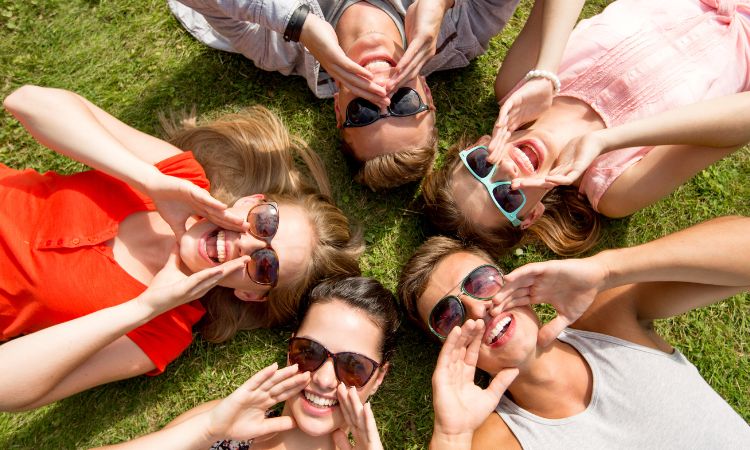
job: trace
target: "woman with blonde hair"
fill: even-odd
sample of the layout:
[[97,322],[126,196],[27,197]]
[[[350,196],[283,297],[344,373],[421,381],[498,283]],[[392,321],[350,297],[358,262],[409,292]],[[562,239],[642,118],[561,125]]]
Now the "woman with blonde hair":
[[[4,205],[0,222],[0,246],[3,284],[0,288],[0,340],[15,339],[0,346],[0,362],[5,366],[1,410],[22,410],[40,406],[100,384],[147,373],[158,374],[190,344],[194,324],[210,342],[222,342],[240,330],[290,321],[302,294],[319,279],[335,275],[359,273],[357,258],[363,249],[359,237],[351,232],[347,218],[330,201],[327,180],[321,162],[303,142],[292,138],[277,117],[260,106],[204,125],[170,130],[172,142],[190,152],[129,127],[81,97],[65,90],[26,86],[6,97],[4,104],[43,145],[98,169],[69,176],[15,170],[0,164],[0,196]],[[317,186],[294,163],[295,156],[303,160]]]
[[[749,141],[750,77],[750,3],[719,0],[670,0],[656,3],[642,0],[619,0],[609,5],[602,13],[579,23],[572,33],[560,66],[560,76],[555,85],[556,96],[550,107],[539,114],[519,115],[515,125],[534,121],[527,129],[512,130],[507,121],[496,123],[495,132],[472,143],[466,142],[449,152],[443,167],[423,180],[423,193],[430,216],[443,231],[456,232],[499,255],[527,237],[538,239],[559,255],[573,255],[590,249],[598,240],[601,214],[608,217],[624,217],[658,201],[706,167],[733,152]],[[523,112],[525,105],[519,103],[511,108]]]

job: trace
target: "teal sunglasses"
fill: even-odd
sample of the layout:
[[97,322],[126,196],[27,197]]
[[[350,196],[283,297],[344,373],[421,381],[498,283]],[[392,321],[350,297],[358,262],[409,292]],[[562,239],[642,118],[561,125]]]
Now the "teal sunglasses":
[[488,163],[487,159],[489,152],[486,146],[476,146],[469,149],[464,150],[459,153],[461,160],[468,170],[477,180],[483,184],[496,206],[505,217],[516,227],[520,226],[521,222],[517,216],[519,212],[526,203],[526,197],[522,190],[512,190],[510,181],[500,181],[492,182],[491,179],[496,170],[497,166]]

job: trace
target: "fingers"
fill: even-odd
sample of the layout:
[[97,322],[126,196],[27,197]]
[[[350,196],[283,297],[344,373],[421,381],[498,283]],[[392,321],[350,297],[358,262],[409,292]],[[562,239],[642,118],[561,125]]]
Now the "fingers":
[[370,402],[368,401],[364,406],[364,417],[365,421],[366,433],[370,442],[379,442],[380,440],[379,433]]
[[504,393],[519,373],[519,368],[505,368],[500,371],[493,379],[487,389],[489,391],[493,393],[496,397],[498,402]]
[[488,147],[489,154],[486,160],[491,164],[497,164],[500,160],[507,142],[510,137],[511,133],[506,126],[494,129],[494,131]]
[[297,374],[290,378],[281,382],[271,389],[270,394],[276,403],[285,401],[305,389],[305,388],[310,382],[310,372],[303,372]]
[[558,315],[540,329],[537,340],[537,346],[543,348],[547,347],[552,344],[562,331],[564,329],[572,323],[572,321],[565,317],[558,314]]
[[546,177],[544,178],[516,178],[511,181],[511,188],[515,189],[534,188],[551,189],[559,185],[550,181],[550,177]]
[[349,441],[347,434],[341,429],[338,429],[333,432],[333,439],[336,446],[337,447],[342,450],[354,450]]
[[483,320],[478,320],[476,325],[471,333],[471,340],[469,341],[464,360],[467,365],[475,367],[478,359],[482,338],[485,328]]
[[271,377],[277,371],[278,367],[278,363],[275,362],[270,365],[264,368],[252,376],[235,391],[253,391],[257,389],[260,385]]
[[570,185],[581,176],[582,172],[575,171],[575,172],[572,171],[565,174],[559,175],[550,175],[545,177],[545,181],[552,187],[563,185]]
[[268,434],[275,433],[283,431],[290,430],[296,427],[296,423],[291,416],[280,416],[278,417],[268,418],[264,419],[258,433],[258,436],[263,436]]

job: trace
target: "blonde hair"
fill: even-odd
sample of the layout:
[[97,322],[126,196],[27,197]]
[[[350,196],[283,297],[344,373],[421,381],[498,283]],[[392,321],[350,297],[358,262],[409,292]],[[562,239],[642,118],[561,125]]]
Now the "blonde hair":
[[575,188],[567,186],[554,188],[542,200],[546,212],[525,230],[512,226],[509,221],[504,221],[495,228],[485,230],[468,219],[459,209],[453,196],[452,178],[455,167],[461,163],[458,153],[462,149],[467,147],[472,140],[463,138],[460,142],[448,149],[442,168],[429,174],[422,182],[422,192],[426,214],[440,231],[448,233],[455,233],[462,238],[486,249],[495,257],[501,257],[516,245],[537,240],[542,242],[558,255],[570,256],[582,253],[590,249],[598,242],[601,231],[601,218]]
[[[437,141],[437,129],[433,128],[432,136],[426,146],[403,150],[398,152],[382,154],[363,162],[355,177],[355,181],[365,185],[374,191],[393,188],[423,178],[432,168],[436,155]],[[342,151],[347,154],[353,154],[349,144],[342,140]]]
[[313,238],[315,243],[309,264],[293,281],[273,287],[268,293],[266,302],[243,302],[235,297],[232,289],[216,287],[201,300],[208,311],[201,323],[201,332],[208,341],[221,342],[230,338],[240,329],[248,329],[288,322],[293,318],[301,297],[313,285],[322,279],[335,276],[360,274],[357,260],[364,248],[360,234],[351,230],[348,218],[330,200],[330,185],[321,159],[304,141],[291,135],[278,117],[266,108],[255,105],[239,114],[228,115],[203,125],[197,125],[193,115],[179,119],[161,120],[171,143],[180,148],[192,151],[203,167],[210,182],[212,195],[230,205],[245,196],[260,193],[280,204],[296,205],[306,211],[314,234]]

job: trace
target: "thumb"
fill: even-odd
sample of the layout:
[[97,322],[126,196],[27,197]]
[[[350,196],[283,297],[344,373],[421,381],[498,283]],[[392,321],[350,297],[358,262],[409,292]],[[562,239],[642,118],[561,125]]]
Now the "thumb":
[[350,443],[347,434],[342,429],[338,429],[333,432],[333,439],[336,446],[337,447],[342,450],[353,450],[354,448]]
[[277,417],[264,419],[263,424],[259,433],[257,434],[260,436],[290,430],[296,427],[296,424],[292,417],[288,416],[281,416]]
[[537,346],[544,348],[552,344],[559,334],[572,322],[565,317],[558,315],[553,319],[542,327],[539,331],[537,342]]
[[498,401],[503,394],[507,389],[519,373],[519,369],[514,367],[512,368],[505,368],[500,371],[493,379],[488,388],[490,390],[497,395]]
[[175,221],[173,220],[168,221],[168,222],[173,231],[178,242],[186,231],[185,222],[180,220]]

